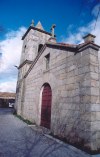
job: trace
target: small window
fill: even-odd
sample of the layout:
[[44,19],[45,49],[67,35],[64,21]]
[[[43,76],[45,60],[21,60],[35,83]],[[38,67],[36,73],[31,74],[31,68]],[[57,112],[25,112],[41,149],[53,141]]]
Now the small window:
[[43,46],[43,44],[39,44],[38,51],[39,52]]
[[46,62],[46,69],[47,71],[50,67],[50,54],[49,54],[45,56]]
[[26,44],[24,47],[24,52],[23,50],[24,54],[26,49]]

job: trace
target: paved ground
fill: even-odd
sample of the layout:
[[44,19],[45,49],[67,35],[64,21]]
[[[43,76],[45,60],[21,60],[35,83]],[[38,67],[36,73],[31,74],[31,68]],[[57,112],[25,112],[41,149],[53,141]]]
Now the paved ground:
[[32,129],[26,124],[13,115],[11,110],[9,109],[0,109],[0,157],[89,157],[91,156],[71,146],[61,143],[58,142],[45,136],[42,134]]

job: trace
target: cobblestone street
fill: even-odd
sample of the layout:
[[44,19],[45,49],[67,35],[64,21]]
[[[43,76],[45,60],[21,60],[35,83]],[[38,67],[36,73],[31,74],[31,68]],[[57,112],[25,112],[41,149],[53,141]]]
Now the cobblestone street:
[[51,139],[47,137],[43,134],[39,133],[40,132],[35,131],[22,121],[20,120],[12,114],[12,110],[10,109],[0,109],[0,157],[48,157],[46,156],[51,157],[87,157],[91,156],[73,147],[66,144],[61,143],[63,142],[58,142],[55,140]]

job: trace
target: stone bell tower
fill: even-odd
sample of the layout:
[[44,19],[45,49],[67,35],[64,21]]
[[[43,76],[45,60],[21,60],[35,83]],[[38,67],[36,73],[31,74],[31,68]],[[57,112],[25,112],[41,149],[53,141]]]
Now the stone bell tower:
[[22,38],[23,42],[22,52],[20,64],[21,64],[27,60],[29,61],[33,61],[39,52],[42,47],[48,40],[51,36],[51,33],[49,33],[44,30],[42,25],[40,21],[38,23],[35,27],[34,25],[34,21],[32,19],[32,23],[26,32],[23,36]]
[[38,22],[36,26],[34,26],[34,22],[32,19],[32,22],[30,26],[26,32],[23,36],[22,38],[23,42],[22,51],[20,62],[19,69],[19,77],[22,78],[25,74],[29,68],[32,62],[35,59],[43,45],[52,37],[52,32],[50,33],[46,32],[43,27],[40,21]]

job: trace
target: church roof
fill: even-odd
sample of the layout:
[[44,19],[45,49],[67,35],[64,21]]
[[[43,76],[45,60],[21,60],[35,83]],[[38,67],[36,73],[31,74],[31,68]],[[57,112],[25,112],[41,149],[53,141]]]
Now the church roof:
[[74,51],[86,46],[91,44],[92,45],[98,49],[99,47],[100,49],[100,46],[92,42],[87,42],[79,44],[75,44],[63,43],[57,43],[49,42],[45,44],[58,47],[66,48],[69,49],[67,48],[72,48]]
[[19,65],[18,69],[19,69],[26,64],[32,64],[32,61],[26,59],[26,60]]
[[68,47],[72,48],[76,48],[78,46],[75,44],[63,43],[54,43],[48,42],[48,44],[51,44],[63,47],[67,47],[68,49]]

